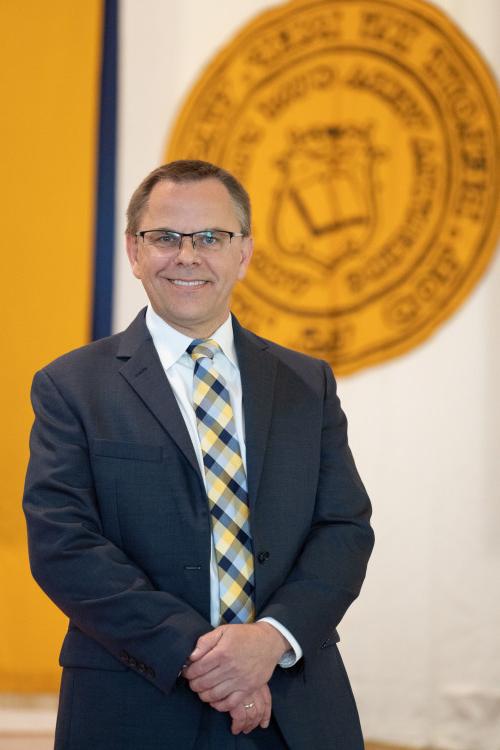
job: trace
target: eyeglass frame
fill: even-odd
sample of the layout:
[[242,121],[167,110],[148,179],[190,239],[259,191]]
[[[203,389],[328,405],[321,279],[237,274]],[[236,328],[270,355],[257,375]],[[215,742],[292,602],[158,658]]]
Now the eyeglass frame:
[[164,228],[154,228],[156,229],[142,230],[133,233],[136,238],[141,237],[144,243],[145,241],[144,235],[150,232],[167,232],[174,235],[178,235],[179,239],[178,250],[181,250],[184,237],[191,237],[192,250],[199,250],[196,245],[194,237],[201,234],[213,232],[222,232],[229,236],[229,244],[231,244],[232,239],[235,237],[244,237],[249,236],[241,232],[233,232],[228,230],[216,229],[210,229],[200,230],[189,233],[182,233],[177,231]]

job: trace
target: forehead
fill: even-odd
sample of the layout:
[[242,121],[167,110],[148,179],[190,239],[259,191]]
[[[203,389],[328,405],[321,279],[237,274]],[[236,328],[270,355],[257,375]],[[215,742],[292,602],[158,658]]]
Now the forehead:
[[238,216],[230,195],[223,183],[216,179],[209,178],[197,181],[179,183],[170,181],[162,181],[156,184],[152,190],[141,221],[152,222],[151,226],[164,226],[182,231],[193,231],[206,228],[217,227],[237,231],[239,227]]

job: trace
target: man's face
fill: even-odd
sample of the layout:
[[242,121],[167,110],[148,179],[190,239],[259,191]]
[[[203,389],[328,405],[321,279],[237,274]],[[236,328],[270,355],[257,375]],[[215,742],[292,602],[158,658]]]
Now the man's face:
[[[127,252],[134,275],[141,280],[153,308],[169,325],[194,338],[208,337],[224,322],[229,312],[231,294],[236,281],[244,277],[252,254],[252,242],[250,238],[235,237],[222,251],[204,252],[192,248],[191,238],[183,238],[181,249],[163,255],[139,238],[127,235]],[[139,222],[139,230],[164,229],[185,233],[213,229],[241,232],[241,227],[229,193],[218,179],[208,178],[196,182],[176,183],[167,180],[157,183],[151,192],[148,203]]]

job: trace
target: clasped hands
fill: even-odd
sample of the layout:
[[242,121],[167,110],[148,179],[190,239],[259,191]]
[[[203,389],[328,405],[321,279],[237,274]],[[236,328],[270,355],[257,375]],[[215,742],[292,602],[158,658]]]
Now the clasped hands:
[[242,731],[246,734],[258,726],[266,729],[270,723],[272,702],[268,682],[276,666],[285,652],[290,648],[289,643],[279,631],[267,622],[258,622],[250,624],[221,625],[200,637],[190,657],[188,666],[183,669],[183,675],[189,682],[190,687],[200,698],[218,711],[229,712],[232,718],[231,733],[236,734]]

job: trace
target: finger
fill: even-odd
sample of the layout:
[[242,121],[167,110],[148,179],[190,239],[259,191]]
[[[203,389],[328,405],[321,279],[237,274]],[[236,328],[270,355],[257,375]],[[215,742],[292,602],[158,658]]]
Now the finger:
[[247,718],[246,715],[246,711],[243,706],[244,700],[244,696],[241,694],[239,694],[239,700],[238,704],[234,709],[230,711],[230,715],[232,719],[231,730],[233,735],[239,734],[245,727]]
[[225,698],[217,701],[210,702],[211,707],[220,712],[231,712],[237,710],[242,705],[242,701],[236,697],[234,693],[232,693]]
[[257,696],[251,701],[255,704],[250,708],[246,709],[246,716],[247,720],[243,732],[244,734],[248,734],[259,725],[263,714],[263,703]]
[[244,705],[246,696],[238,691],[233,693],[235,706],[230,711],[228,708],[222,709],[220,706],[225,705],[225,701],[209,704],[216,710],[222,710],[229,713],[232,719],[231,730],[233,734],[239,734],[243,729],[246,722],[246,710],[244,709]]
[[[247,734],[259,725],[264,716],[267,709],[267,705],[270,695],[268,688],[265,686],[253,694],[245,693],[238,691],[232,694],[231,699],[236,699],[236,706],[229,712],[233,720],[231,730],[234,735],[243,732]],[[252,703],[255,704],[249,708],[244,707]],[[214,707],[220,704],[213,704]]]
[[198,677],[190,678],[185,671],[184,676],[188,679],[191,689],[198,693],[212,689],[222,682],[227,681],[227,677],[221,669],[216,668]]
[[246,713],[244,709],[243,709],[235,714],[231,713],[231,715],[233,718],[231,726],[231,731],[233,735],[237,735],[243,731],[246,725]]
[[199,638],[193,651],[189,656],[189,660],[193,662],[198,661],[216,646],[223,634],[223,630],[220,628],[215,628],[215,629],[205,634]]
[[228,710],[231,710],[238,705],[238,697],[230,695],[237,690],[238,685],[233,681],[226,681],[209,690],[200,692],[199,691],[198,696],[203,702],[210,703],[217,703],[221,701],[227,700]]
[[251,678],[247,677],[243,678],[239,675],[235,675],[223,669],[216,669],[213,674],[211,672],[201,678],[190,679],[187,671],[183,674],[188,680],[191,689],[200,695],[203,693],[210,693],[209,702],[216,702],[223,699],[228,693],[226,692],[219,692],[219,686],[223,686],[229,688],[229,692],[239,691],[248,694],[252,694],[261,687]]
[[241,732],[247,733],[253,729],[251,717],[249,717],[249,710],[244,708],[244,707],[241,703],[229,713],[234,721],[232,721],[231,730],[233,734],[237,734]]
[[[234,686],[233,691],[225,698],[219,701],[210,702],[210,705],[214,708],[219,711],[232,712],[241,708],[244,704],[248,704],[255,701],[249,695],[248,693],[244,693],[239,690],[234,691]],[[233,685],[236,683],[228,683]]]
[[272,699],[270,691],[268,685],[262,686],[261,693],[260,693],[263,704],[263,711],[260,723],[261,728],[267,728],[270,722],[272,707]]
[[187,665],[187,666],[183,671],[185,678],[191,680],[203,676],[215,669],[220,669],[226,673],[228,670],[228,665],[223,662],[220,656],[213,649],[195,662]]
[[260,722],[260,726],[265,729],[269,726],[271,718],[272,708],[272,699],[270,691],[268,687],[264,686],[263,690],[263,694],[264,708],[263,715]]
[[219,668],[225,672],[229,672],[232,666],[232,661],[226,657],[224,651],[219,649],[215,647],[215,646],[202,656],[192,663],[190,663],[184,671],[184,676],[188,679],[193,679],[201,676],[209,672],[214,669]]
[[260,689],[252,693],[248,693],[243,696],[243,708],[245,709],[246,717],[245,725],[242,733],[247,734],[257,727],[260,723],[265,709],[264,703]]

